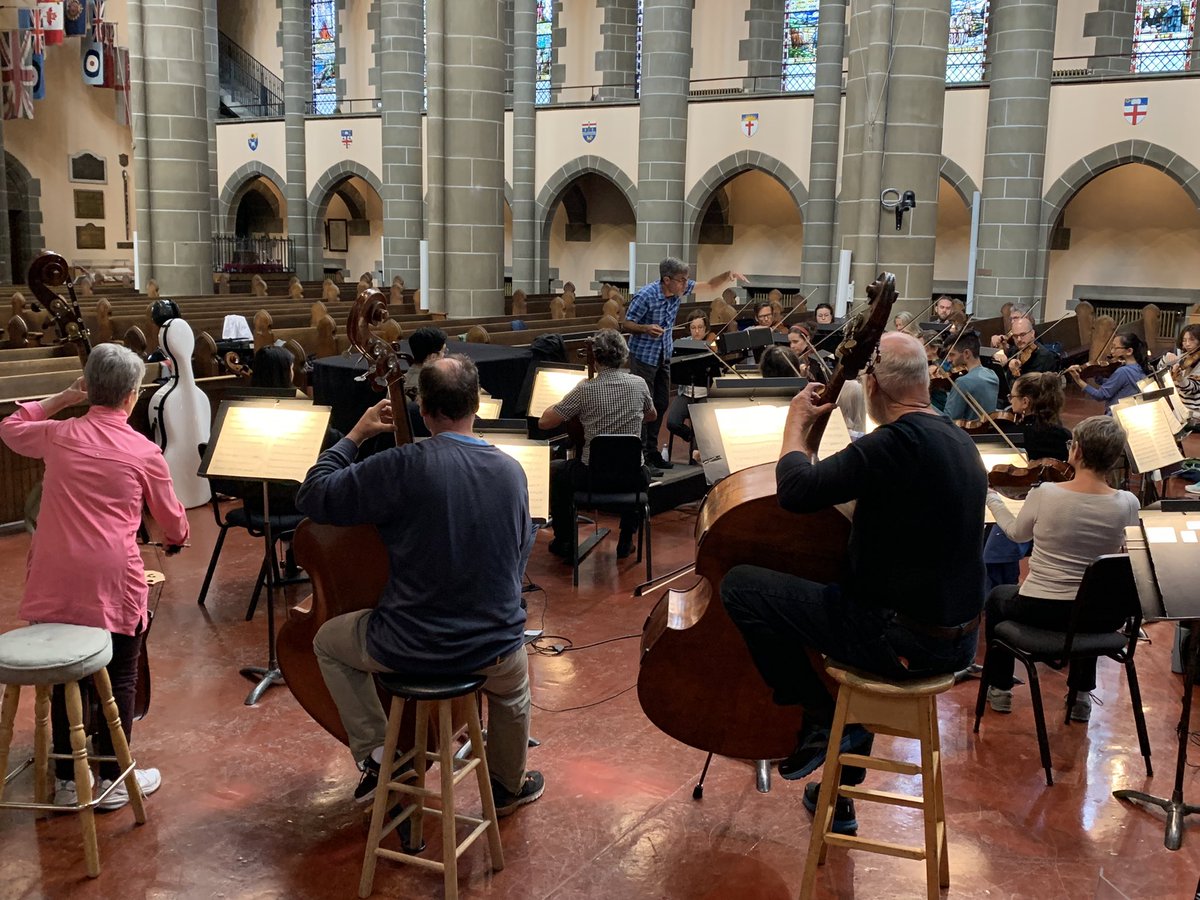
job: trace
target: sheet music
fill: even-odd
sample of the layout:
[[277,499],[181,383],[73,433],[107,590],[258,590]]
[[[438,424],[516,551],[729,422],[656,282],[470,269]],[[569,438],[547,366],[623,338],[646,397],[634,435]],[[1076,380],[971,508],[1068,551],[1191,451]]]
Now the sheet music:
[[1151,402],[1113,408],[1113,413],[1127,433],[1127,448],[1132,459],[1134,470],[1139,474],[1162,468],[1173,463],[1180,462],[1183,458],[1174,437],[1174,426],[1165,399],[1160,398]]
[[288,480],[302,482],[319,454],[331,412],[330,407],[316,407],[305,401],[265,401],[223,402],[218,421],[219,429],[213,437],[204,475],[210,476],[264,480]]
[[828,458],[850,445],[851,437],[842,412],[839,408],[835,407],[830,414],[825,431],[819,444],[817,456],[820,461]]
[[529,404],[528,416],[538,418],[550,407],[556,404],[579,383],[587,378],[586,370],[541,368],[537,370]]
[[772,463],[778,460],[782,444],[783,427],[788,413],[788,404],[777,405],[758,402],[732,408],[717,409],[715,415],[730,473],[762,463]]
[[549,520],[549,494],[550,451],[548,443],[528,440],[515,437],[511,439],[499,436],[489,441],[496,447],[517,461],[525,472],[528,484],[530,515],[532,519]]
[[477,412],[477,418],[489,420],[499,419],[501,415],[502,400],[480,395],[479,408]]

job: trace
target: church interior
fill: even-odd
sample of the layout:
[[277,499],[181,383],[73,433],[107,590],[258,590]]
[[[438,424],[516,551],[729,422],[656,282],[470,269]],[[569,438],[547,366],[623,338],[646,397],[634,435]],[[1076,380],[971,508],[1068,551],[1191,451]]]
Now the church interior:
[[[0,295],[12,299],[0,345],[0,422],[74,387],[95,348],[115,342],[145,363],[127,422],[160,448],[191,533],[181,551],[149,515],[136,550],[153,581],[132,757],[163,774],[139,825],[128,808],[94,815],[97,872],[77,816],[22,807],[38,788],[26,771],[0,793],[0,896],[19,898],[348,897],[358,889],[374,806],[353,801],[358,772],[304,628],[338,590],[307,559],[299,513],[268,516],[276,533],[263,536],[262,499],[216,460],[238,412],[267,430],[265,405],[316,413],[310,433],[344,435],[385,395],[410,409],[395,424],[395,444],[428,440],[416,400],[418,330],[433,328],[478,370],[480,436],[523,461],[535,534],[522,585],[532,717],[527,767],[545,776],[545,795],[496,823],[503,867],[486,834],[459,852],[455,882],[463,897],[646,898],[1156,898],[1200,896],[1197,823],[1196,726],[1184,721],[1197,657],[1185,623],[1200,619],[1196,582],[1200,409],[1186,394],[1200,358],[1200,155],[1189,110],[1200,53],[1195,0],[284,0],[0,0]],[[897,761],[856,793],[858,845],[834,831],[818,867],[803,781],[779,777],[780,752],[741,759],[663,727],[650,707],[653,648],[724,612],[717,582],[696,611],[678,597],[703,581],[704,541],[738,479],[756,465],[772,484],[788,402],[805,382],[830,383],[874,309],[882,271],[895,274],[886,325],[960,360],[953,335],[979,335],[971,366],[992,370],[996,436],[960,421],[983,455],[1021,451],[1003,414],[1025,323],[1062,372],[1061,427],[1110,414],[1128,430],[1154,412],[1108,477],[1143,507],[1120,548],[1134,616],[1123,653],[1099,663],[1089,722],[1065,715],[1066,667],[1040,665],[1041,723],[1020,666],[1010,716],[986,708],[978,669],[957,671],[935,697],[933,745],[881,729],[872,754]],[[544,412],[609,365],[592,354],[597,334],[623,330],[637,366],[639,298],[669,282],[660,261],[678,260],[688,289],[661,336],[675,401],[753,405],[757,383],[780,382],[759,404],[777,412],[768,456],[735,465],[737,446],[699,403],[682,431],[661,412],[647,432],[646,528],[631,552],[620,511],[580,509],[575,563],[551,545],[552,460],[580,453],[582,436],[544,428]],[[9,773],[44,749],[32,681],[9,683],[4,634],[20,630],[47,464],[0,441],[0,755]],[[455,895],[421,862],[446,858],[442,828],[428,815],[417,866],[380,859],[368,894],[408,898]],[[1096,367],[1132,334],[1148,379],[1125,407],[1071,381],[1070,366]],[[728,535],[730,559],[793,572],[779,510]],[[748,699],[726,683],[724,649],[693,696],[695,719],[745,721]],[[757,379],[767,345],[787,346],[802,325],[801,378]],[[272,487],[291,504],[319,449],[311,440]],[[250,369],[267,347],[283,350],[285,387],[260,388]],[[375,541],[333,560],[349,584],[373,564]],[[472,774],[457,783],[457,813],[488,817]],[[938,560],[955,538],[935,516],[920,547]],[[921,475],[947,510],[962,503],[954,481]],[[957,392],[950,362],[930,355],[930,370]],[[55,567],[82,567],[77,547],[61,546]],[[1180,814],[1113,795],[1144,791]],[[49,417],[64,422],[88,413],[79,399]],[[771,693],[738,646],[759,700]],[[847,379],[865,389],[879,353]],[[689,340],[689,317],[704,314],[703,340]],[[845,444],[867,430],[846,413]],[[406,509],[414,530],[436,511]],[[411,823],[380,845],[399,849]],[[363,452],[389,452],[387,433]]]

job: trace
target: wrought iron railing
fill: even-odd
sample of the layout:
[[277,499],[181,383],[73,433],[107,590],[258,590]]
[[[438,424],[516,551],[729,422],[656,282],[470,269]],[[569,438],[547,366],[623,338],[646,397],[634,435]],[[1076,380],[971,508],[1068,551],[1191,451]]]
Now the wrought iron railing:
[[266,68],[247,51],[223,33],[219,33],[218,55],[219,67],[219,80],[221,87],[229,96],[226,106],[240,115],[248,117],[270,117],[283,115],[283,81]]
[[265,237],[247,237],[227,235],[212,236],[213,268],[214,272],[264,274],[295,272],[295,238]]

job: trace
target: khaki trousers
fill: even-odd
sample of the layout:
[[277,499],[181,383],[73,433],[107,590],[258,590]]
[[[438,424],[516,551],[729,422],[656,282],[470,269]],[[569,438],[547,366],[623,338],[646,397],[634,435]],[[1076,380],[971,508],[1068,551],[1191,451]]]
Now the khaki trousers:
[[[319,630],[314,640],[314,648],[323,676],[348,735],[352,755],[359,764],[376,748],[383,746],[386,730],[386,717],[371,674],[391,671],[369,655],[365,646],[370,609],[331,618]],[[524,782],[531,712],[527,657],[523,649],[475,671],[486,678],[483,691],[487,699],[487,730],[486,753],[491,778],[511,793],[518,793]]]

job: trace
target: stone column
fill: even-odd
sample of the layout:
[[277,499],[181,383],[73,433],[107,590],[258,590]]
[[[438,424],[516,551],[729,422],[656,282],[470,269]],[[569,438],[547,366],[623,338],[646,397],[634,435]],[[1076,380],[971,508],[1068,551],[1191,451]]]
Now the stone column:
[[596,5],[604,11],[604,20],[600,30],[602,49],[595,53],[595,66],[602,85],[597,92],[597,99],[608,99],[631,100],[635,98],[634,79],[635,75],[636,51],[637,0],[596,0]]
[[[867,0],[852,10],[849,32],[850,44],[841,202],[838,221],[839,247],[853,252],[852,274],[856,298],[864,298],[866,285],[883,269],[896,273],[899,297],[907,302],[902,308],[918,310],[927,304],[931,295],[945,87],[944,83],[949,24],[949,0]],[[916,192],[918,208],[905,214],[902,230],[896,231],[894,214],[881,209],[880,196],[885,187]]]
[[219,195],[222,186],[218,182],[218,167],[216,137],[216,122],[219,117],[219,107],[220,101],[219,78],[218,19],[217,0],[204,0],[204,27],[206,84],[207,95],[210,185],[210,209],[212,221],[212,231],[216,234],[225,233],[224,223],[219,222]]
[[537,241],[535,215],[535,89],[536,67],[536,0],[515,0],[513,11],[513,123],[512,218],[512,288],[532,293],[540,289],[537,279]]
[[295,272],[303,280],[315,280],[323,270],[323,257],[319,235],[310,235],[306,172],[305,119],[312,100],[311,45],[311,18],[310,5],[302,0],[278,0],[281,17],[279,41],[281,47],[284,98],[287,222],[287,235],[293,239]]
[[845,46],[846,0],[823,0],[820,5],[810,157],[809,194],[803,214],[802,278],[809,309],[822,302],[831,302],[832,288],[836,273],[834,254],[838,157],[841,125],[842,68]]
[[3,123],[0,119],[0,283],[9,284],[14,282],[10,252],[11,242],[11,237],[9,228],[6,165],[4,154],[3,131]]
[[422,108],[424,101],[423,45],[424,3],[420,0],[382,0],[380,20],[380,85],[382,105],[384,271],[386,283],[399,274],[409,288],[418,288],[420,279],[420,244],[423,226]]
[[784,8],[783,0],[751,0],[744,16],[749,25],[747,38],[739,42],[739,59],[747,62],[747,76],[744,80],[745,92],[779,91],[781,86],[782,70]]
[[135,170],[139,240],[146,247],[141,274],[143,281],[154,276],[164,295],[209,293],[212,289],[211,201],[208,118],[208,94],[205,67],[204,12],[200,5],[182,0],[133,0],[128,4],[131,47],[132,96],[134,103]]
[[685,173],[691,44],[692,0],[645,0],[643,11],[643,66],[640,103],[638,189],[636,216],[636,267],[637,283],[631,290],[658,279],[658,264],[664,257],[673,256],[686,260],[691,241],[684,229]]
[[495,315],[503,313],[504,49],[501,38],[503,3],[499,0],[466,4],[457,0],[428,0],[428,151],[430,271],[430,310],[447,312],[450,316]]
[[1083,37],[1095,37],[1095,56],[1091,59],[1065,63],[1064,69],[1089,68],[1093,71],[1126,74],[1130,72],[1136,0],[1099,0],[1098,10],[1084,14]]
[[1042,295],[1039,274],[1043,268],[1046,242],[1042,227],[1042,193],[1056,16],[1056,0],[995,0],[991,9],[991,27],[995,37],[990,79],[987,134],[982,184],[974,310],[977,316],[996,316],[1005,302],[1028,305]]

